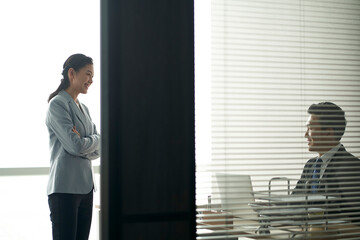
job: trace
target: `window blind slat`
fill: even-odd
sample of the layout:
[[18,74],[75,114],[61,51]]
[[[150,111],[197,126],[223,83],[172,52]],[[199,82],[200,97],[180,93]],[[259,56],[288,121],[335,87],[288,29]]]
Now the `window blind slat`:
[[[353,160],[338,156],[336,161],[326,162],[319,171],[319,180],[302,180],[304,176],[312,176],[314,167],[307,164],[308,159],[316,157],[317,152],[310,152],[306,136],[307,109],[311,104],[326,101],[335,102],[346,112],[347,128],[340,142],[357,158],[360,154],[360,2],[353,0],[304,0],[296,1],[274,0],[211,0],[211,18],[208,23],[211,34],[211,62],[207,70],[211,77],[207,82],[208,75],[201,79],[206,85],[208,100],[212,110],[203,119],[208,119],[209,133],[211,137],[208,149],[207,159],[197,159],[196,175],[197,183],[197,219],[198,239],[256,239],[262,237],[266,239],[360,239],[360,170],[353,167]],[[322,191],[316,192],[311,186],[316,186]],[[333,121],[328,127],[332,129],[335,125]],[[322,144],[329,144],[329,140],[323,140]],[[340,130],[328,131],[336,134]],[[337,172],[334,176],[327,172]],[[196,125],[204,124],[196,121]]]

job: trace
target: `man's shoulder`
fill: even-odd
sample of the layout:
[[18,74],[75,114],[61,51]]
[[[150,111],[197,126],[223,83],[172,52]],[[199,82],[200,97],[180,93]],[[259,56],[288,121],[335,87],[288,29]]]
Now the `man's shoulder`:
[[360,159],[349,152],[348,152],[342,145],[337,152],[334,155],[331,162],[335,163],[336,162],[341,163],[346,163],[346,165],[352,165],[357,167],[360,168]]
[[343,145],[341,145],[339,149],[334,155],[335,156],[343,157],[347,157],[347,158],[356,160],[360,161],[359,158],[358,158],[351,153],[347,151]]

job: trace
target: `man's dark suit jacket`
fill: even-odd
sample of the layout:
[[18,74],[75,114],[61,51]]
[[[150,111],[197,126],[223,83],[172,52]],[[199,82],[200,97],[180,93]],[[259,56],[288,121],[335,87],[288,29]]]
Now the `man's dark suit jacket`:
[[[329,215],[342,213],[339,216],[345,219],[348,219],[354,222],[360,222],[360,160],[348,152],[342,144],[339,149],[329,161],[327,166],[323,174],[319,187],[318,193],[324,195],[337,197],[338,200],[330,202],[331,207],[331,211],[329,211]],[[301,177],[292,193],[295,194],[312,194],[311,187],[311,179],[315,165],[316,158],[311,158],[305,165]],[[357,209],[350,209],[352,208],[359,208]]]

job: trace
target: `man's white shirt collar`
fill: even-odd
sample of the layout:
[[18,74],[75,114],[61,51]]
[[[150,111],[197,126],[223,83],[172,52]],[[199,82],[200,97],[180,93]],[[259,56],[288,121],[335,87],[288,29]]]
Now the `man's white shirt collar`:
[[320,177],[321,179],[327,166],[329,162],[337,151],[338,151],[341,145],[341,143],[339,143],[339,144],[335,146],[327,152],[320,157],[321,158],[323,162],[321,168],[320,175]]
[[334,147],[320,157],[324,163],[330,160],[333,156],[339,149],[341,145],[340,143]]

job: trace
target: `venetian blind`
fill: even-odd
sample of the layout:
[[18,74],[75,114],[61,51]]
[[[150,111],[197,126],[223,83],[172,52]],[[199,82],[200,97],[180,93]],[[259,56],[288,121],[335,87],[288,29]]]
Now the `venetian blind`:
[[[341,140],[347,151],[359,158],[360,154],[360,0],[301,0],[297,1],[279,0],[211,0],[211,127],[211,159],[206,163],[197,161],[197,223],[198,239],[289,239],[293,238],[306,239],[360,239],[359,225],[354,220],[360,221],[356,214],[360,209],[358,205],[348,205],[335,200],[339,197],[347,198],[355,202],[360,202],[357,198],[360,194],[356,188],[348,187],[351,194],[343,196],[339,194],[304,194],[295,199],[291,193],[300,177],[306,162],[318,154],[308,151],[307,141],[304,137],[308,115],[307,110],[311,104],[327,101],[335,103],[345,111],[347,125],[345,133]],[[338,210],[339,206],[347,211]]]

